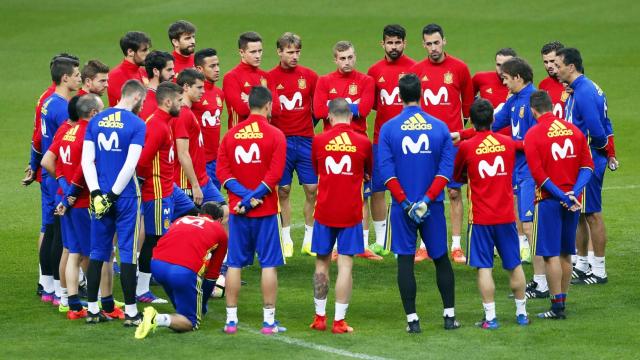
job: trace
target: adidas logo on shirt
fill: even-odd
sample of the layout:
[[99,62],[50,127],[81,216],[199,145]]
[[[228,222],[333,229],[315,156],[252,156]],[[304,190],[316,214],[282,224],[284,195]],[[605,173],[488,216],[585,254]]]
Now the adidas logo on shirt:
[[492,135],[488,135],[479,145],[475,152],[479,155],[497,152],[502,152],[506,150],[506,147],[503,145],[496,139]]
[[234,136],[235,139],[259,139],[263,138],[263,134],[260,130],[257,122],[254,122],[250,124],[239,130],[238,131]]
[[75,125],[75,126],[69,129],[65,134],[63,138],[63,141],[74,142],[76,138],[76,134],[79,127],[79,125]]
[[329,142],[325,147],[325,150],[330,151],[339,151],[352,152],[356,152],[357,150],[356,146],[353,145],[347,133],[343,132],[331,140]]
[[567,136],[573,135],[573,131],[571,129],[567,129],[567,128],[562,122],[558,120],[554,120],[551,124],[548,130],[547,135],[548,137],[552,137]]
[[433,126],[425,121],[424,117],[420,113],[416,113],[416,114],[412,116],[408,119],[404,121],[404,122],[401,126],[401,130],[431,130]]
[[283,90],[284,88],[285,87],[281,84],[279,84],[276,89],[279,90]]

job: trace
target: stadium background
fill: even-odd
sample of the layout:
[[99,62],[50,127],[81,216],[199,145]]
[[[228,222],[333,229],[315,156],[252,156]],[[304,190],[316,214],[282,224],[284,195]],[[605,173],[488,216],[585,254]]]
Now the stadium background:
[[[5,0],[0,3],[2,43],[0,57],[3,78],[0,90],[0,151],[3,167],[0,177],[0,335],[1,358],[75,358],[85,355],[119,358],[126,356],[164,358],[195,356],[246,359],[287,356],[293,358],[332,358],[338,355],[322,345],[343,351],[342,355],[394,358],[440,357],[459,358],[505,358],[510,356],[632,358],[640,332],[638,321],[637,206],[640,190],[636,117],[639,109],[636,88],[640,58],[638,8],[633,1],[579,2],[539,1],[535,3],[478,1],[429,2],[323,1],[294,3],[290,1],[111,1],[105,2],[57,1],[37,2]],[[404,333],[405,321],[395,281],[395,262],[390,256],[382,264],[356,260],[354,271],[354,292],[347,319],[357,329],[353,335],[339,336],[307,330],[313,314],[312,287],[313,259],[296,255],[280,272],[278,317],[289,330],[280,341],[254,334],[261,320],[258,267],[253,267],[244,273],[249,285],[242,288],[239,316],[247,329],[234,336],[222,336],[224,302],[210,300],[210,311],[198,333],[177,335],[163,328],[144,341],[134,341],[132,332],[117,322],[92,327],[68,321],[51,306],[40,303],[34,295],[37,272],[36,238],[40,221],[38,185],[26,189],[18,186],[28,155],[34,105],[41,92],[50,84],[48,66],[51,55],[64,51],[78,55],[82,62],[96,57],[112,67],[123,59],[117,41],[128,30],[143,30],[151,36],[154,49],[171,50],[165,29],[176,19],[187,19],[197,26],[197,48],[212,47],[218,49],[223,75],[238,63],[236,36],[246,30],[256,30],[264,37],[263,69],[271,69],[277,62],[275,39],[288,30],[303,36],[302,63],[322,74],[335,70],[330,49],[337,40],[351,39],[357,50],[357,68],[363,72],[384,54],[379,45],[383,25],[400,22],[408,31],[406,54],[418,60],[425,57],[420,37],[422,26],[433,21],[443,26],[448,43],[446,50],[467,63],[472,73],[493,69],[494,52],[509,45],[533,65],[536,85],[545,75],[538,52],[543,43],[556,39],[582,50],[587,75],[605,90],[614,127],[621,170],[607,174],[604,193],[605,215],[609,241],[607,261],[609,285],[571,288],[569,298],[570,310],[567,321],[535,321],[528,328],[517,327],[513,319],[514,305],[508,298],[507,276],[499,269],[495,270],[497,311],[503,327],[495,332],[484,332],[472,326],[483,315],[473,269],[455,264],[457,304],[455,313],[464,326],[455,332],[442,331],[441,304],[435,285],[433,265],[427,261],[417,265],[418,311],[423,323],[423,334],[411,337]],[[302,239],[302,189],[296,186],[293,197],[294,215],[293,237],[297,244]],[[538,300],[527,303],[530,314],[547,309],[548,301]],[[329,297],[329,315],[333,314],[333,289]],[[116,298],[121,299],[120,286],[116,281]],[[160,311],[169,311],[171,306],[160,306]]]

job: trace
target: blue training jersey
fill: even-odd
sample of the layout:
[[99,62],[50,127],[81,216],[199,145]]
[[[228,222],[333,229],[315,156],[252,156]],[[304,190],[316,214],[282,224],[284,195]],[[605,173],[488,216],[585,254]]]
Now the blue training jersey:
[[570,86],[573,90],[565,105],[565,119],[579,128],[587,138],[590,147],[598,149],[603,148],[607,143],[607,136],[613,134],[613,130],[607,112],[607,107],[606,96],[600,87],[585,76],[581,74]]
[[[53,141],[55,135],[59,127],[69,118],[68,111],[68,100],[56,93],[54,93],[45,100],[41,109],[41,131],[42,135],[41,150],[42,154],[46,153]],[[46,169],[43,169],[42,174],[47,175]],[[50,175],[55,177],[55,173]]]
[[[94,143],[95,151],[95,164],[100,188],[104,193],[111,190],[126,160],[130,144],[135,144],[143,146],[145,138],[145,124],[140,118],[130,111],[116,108],[109,108],[94,116],[89,122],[85,135],[85,141],[90,141]],[[139,188],[135,174],[119,196],[124,197],[134,197],[139,196]]]
[[[512,131],[512,139],[519,141],[523,141],[527,132],[531,128],[537,124],[530,107],[530,97],[532,93],[536,91],[535,87],[530,83],[523,88],[517,93],[510,96],[506,101],[503,107],[494,115],[495,120],[492,126],[492,131],[497,131],[509,125]],[[514,173],[521,177],[531,177],[531,175],[526,160],[524,152],[518,151],[516,154],[515,169]]]
[[[421,106],[406,106],[399,115],[391,119],[383,125],[380,131],[378,150],[378,159],[381,173],[385,183],[393,178],[397,178],[409,201],[415,201],[422,200],[436,176],[441,176],[449,180],[452,179],[454,159],[454,148],[447,125],[441,121],[421,110]],[[443,201],[443,192],[441,192],[434,201]],[[394,198],[392,203],[397,204]]]

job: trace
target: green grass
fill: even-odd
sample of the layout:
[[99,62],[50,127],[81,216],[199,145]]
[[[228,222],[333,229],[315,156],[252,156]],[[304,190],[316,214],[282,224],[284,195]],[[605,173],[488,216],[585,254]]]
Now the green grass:
[[[466,61],[472,72],[493,69],[493,55],[498,48],[510,45],[533,64],[536,84],[544,75],[538,51],[543,43],[556,39],[582,50],[588,75],[602,86],[608,96],[609,112],[614,124],[621,170],[607,174],[604,194],[605,212],[609,241],[607,262],[610,284],[598,287],[572,287],[569,296],[569,320],[556,322],[535,321],[528,329],[515,326],[505,273],[496,269],[496,301],[503,328],[489,334],[471,326],[483,315],[473,269],[455,265],[457,314],[464,326],[456,332],[442,331],[441,306],[431,262],[417,265],[418,303],[424,334],[408,337],[404,332],[405,321],[395,281],[395,264],[392,257],[377,265],[356,259],[354,273],[354,292],[347,318],[357,332],[346,336],[312,332],[307,328],[313,314],[312,289],[313,258],[294,257],[280,271],[280,289],[276,315],[289,329],[287,337],[352,352],[397,359],[425,357],[472,358],[542,357],[637,358],[639,283],[637,277],[637,203],[640,198],[639,168],[634,157],[640,151],[636,121],[638,109],[636,88],[640,55],[638,8],[632,0],[578,3],[543,1],[534,3],[475,1],[435,2],[323,1],[294,3],[287,1],[183,1],[37,2],[6,0],[1,3],[3,44],[0,50],[0,64],[4,74],[1,90],[0,150],[4,170],[0,176],[0,238],[3,244],[0,266],[0,346],[3,358],[55,358],[149,356],[156,358],[199,356],[226,358],[333,358],[337,355],[311,350],[241,330],[236,336],[222,336],[224,303],[210,300],[210,310],[199,332],[177,335],[163,328],[144,341],[134,341],[133,332],[117,323],[91,326],[69,321],[34,296],[37,267],[36,241],[39,224],[39,191],[36,186],[25,189],[18,185],[27,159],[35,100],[49,83],[47,65],[52,54],[67,50],[84,60],[95,57],[113,66],[122,58],[116,41],[128,30],[142,30],[151,35],[156,49],[168,49],[167,25],[182,17],[198,25],[198,48],[212,46],[219,50],[223,71],[231,69],[238,61],[235,43],[240,31],[258,30],[265,38],[265,69],[276,65],[275,38],[285,31],[298,32],[304,40],[302,63],[323,74],[334,69],[330,48],[337,40],[350,39],[357,48],[359,69],[364,71],[383,55],[379,45],[382,26],[397,21],[409,30],[407,54],[417,59],[425,57],[418,34],[428,21],[443,24],[448,42],[447,51]],[[257,329],[261,321],[258,267],[251,267],[244,272],[249,285],[242,288],[239,316],[246,327]],[[292,235],[298,244],[302,237],[301,188],[293,189],[294,223]],[[529,301],[530,314],[547,309],[547,301]],[[333,295],[329,295],[329,316],[333,315]],[[171,306],[160,306],[160,311],[171,311]]]

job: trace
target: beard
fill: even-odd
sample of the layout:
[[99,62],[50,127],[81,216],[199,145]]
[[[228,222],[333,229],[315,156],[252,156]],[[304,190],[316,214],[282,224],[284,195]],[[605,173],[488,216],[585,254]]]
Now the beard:
[[392,60],[396,60],[400,57],[401,57],[403,53],[399,51],[395,50],[392,51],[387,53],[387,56]]
[[173,106],[169,109],[169,113],[172,117],[176,117],[179,116],[180,112],[180,107],[178,106]]
[[184,56],[188,56],[194,53],[195,51],[195,46],[190,46],[188,47],[179,49],[179,53]]
[[143,104],[143,100],[140,100],[134,105],[131,111],[135,114],[138,115],[141,109]]

